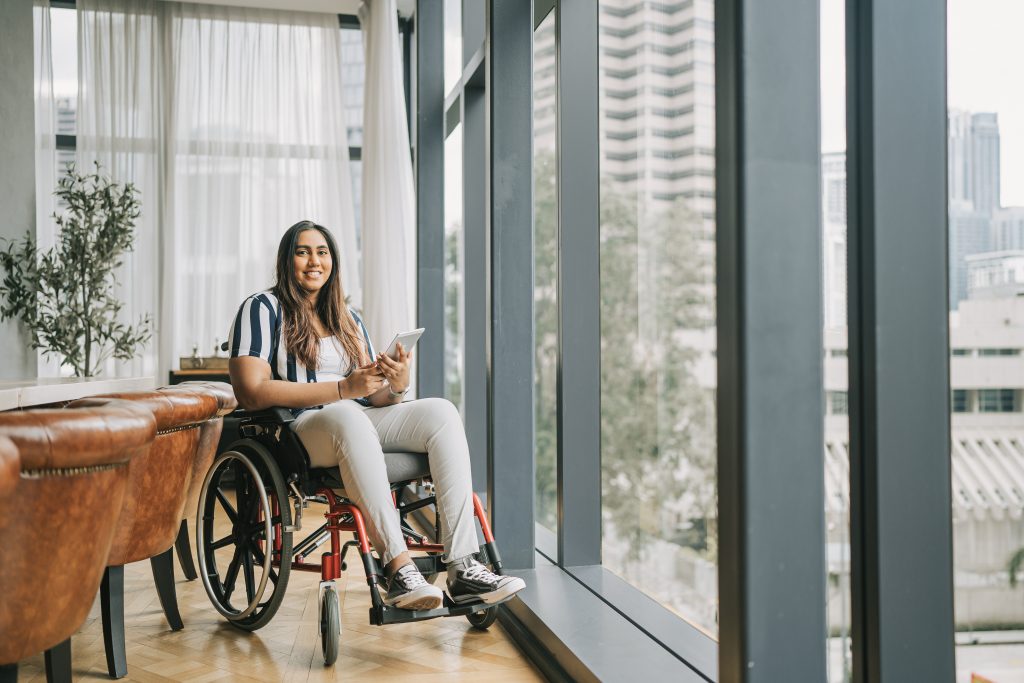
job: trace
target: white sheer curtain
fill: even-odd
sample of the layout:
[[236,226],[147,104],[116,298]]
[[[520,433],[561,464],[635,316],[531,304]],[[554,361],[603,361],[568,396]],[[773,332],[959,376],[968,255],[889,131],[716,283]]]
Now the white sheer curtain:
[[336,15],[127,0],[78,0],[80,69],[77,162],[84,167],[97,158],[115,180],[134,182],[141,192],[143,214],[137,226],[136,252],[126,261],[123,296],[129,321],[145,311],[154,314],[158,333],[142,359],[112,371],[121,374],[155,374],[159,380],[197,345],[201,356],[213,353],[216,340],[223,341],[236,308],[244,296],[271,285],[278,240],[289,224],[308,218],[329,227],[340,242],[342,279],[354,305],[362,305],[341,80],[341,38]]
[[[415,195],[406,107],[403,89],[402,61],[395,0],[369,0],[362,3],[359,13],[364,35],[366,66],[363,137],[362,236],[365,311],[368,330],[378,346],[386,345],[396,332],[412,329],[415,321],[415,281],[416,263],[415,240]],[[442,330],[428,330],[426,334],[441,334]]]
[[233,314],[244,297],[271,284],[279,239],[286,228],[300,219],[311,219],[329,228],[340,242],[342,282],[354,305],[362,305],[342,84],[341,36],[336,15],[270,11],[169,3],[173,19],[172,41],[174,56],[174,254],[175,292],[186,294],[177,297],[175,347],[186,352],[196,343],[202,353],[213,351],[215,339],[224,340]]
[[[35,135],[36,238],[38,247],[43,250],[49,249],[55,243],[56,227],[53,216],[57,206],[53,193],[57,179],[57,158],[56,141],[57,123],[52,56],[50,0],[34,0],[34,101]],[[55,377],[60,375],[60,364],[58,359],[46,355],[40,350],[37,354],[37,373],[39,377]]]
[[165,203],[163,142],[165,135],[162,7],[163,3],[150,0],[78,0],[79,80],[77,126],[76,165],[80,173],[92,172],[97,161],[103,173],[119,183],[133,183],[140,194],[141,214],[135,225],[135,250],[124,257],[116,295],[125,303],[121,320],[135,325],[142,316],[150,315],[155,329],[153,338],[140,355],[128,362],[108,361],[104,376],[157,376],[161,326],[167,322],[159,317],[162,219]]

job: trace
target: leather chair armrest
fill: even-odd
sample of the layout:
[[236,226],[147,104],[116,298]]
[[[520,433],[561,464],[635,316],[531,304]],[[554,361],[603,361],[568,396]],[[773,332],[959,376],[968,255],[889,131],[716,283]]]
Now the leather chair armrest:
[[5,495],[13,491],[16,486],[20,476],[20,459],[18,451],[14,443],[6,437],[0,436],[0,495]]
[[8,411],[0,413],[0,436],[7,436],[15,445],[20,453],[21,470],[87,467],[128,462],[135,454],[149,447],[155,437],[156,423],[151,411],[126,401],[106,399],[86,399],[75,404],[77,409]]

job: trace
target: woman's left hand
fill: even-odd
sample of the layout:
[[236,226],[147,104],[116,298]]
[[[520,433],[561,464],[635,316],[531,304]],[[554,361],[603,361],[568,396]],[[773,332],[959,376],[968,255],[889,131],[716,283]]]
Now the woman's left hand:
[[378,354],[377,363],[384,377],[390,385],[390,390],[394,393],[400,393],[405,391],[409,385],[410,361],[413,353],[405,350],[404,346],[399,342],[396,347],[397,360],[392,358],[383,353]]

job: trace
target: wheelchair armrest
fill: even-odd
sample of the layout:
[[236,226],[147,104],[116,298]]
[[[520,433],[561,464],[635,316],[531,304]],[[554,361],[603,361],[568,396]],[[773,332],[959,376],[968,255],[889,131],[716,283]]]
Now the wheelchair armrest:
[[290,410],[286,408],[278,406],[256,411],[249,411],[242,409],[238,409],[231,413],[230,417],[238,419],[245,423],[269,424],[288,424],[294,421],[295,419]]

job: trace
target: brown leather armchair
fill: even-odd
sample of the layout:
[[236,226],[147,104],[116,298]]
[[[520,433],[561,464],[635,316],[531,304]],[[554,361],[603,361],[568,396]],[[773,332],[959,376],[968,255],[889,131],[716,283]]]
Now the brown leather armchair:
[[128,481],[130,461],[149,451],[157,427],[152,413],[126,402],[109,400],[96,402],[87,410],[37,410],[0,412],[0,634],[0,678],[17,679],[17,661],[45,649],[48,680],[70,680],[70,638],[87,616],[107,562]]
[[179,564],[186,579],[190,581],[196,579],[197,575],[191,549],[187,519],[196,517],[199,497],[204,479],[217,453],[224,425],[224,417],[237,408],[237,402],[230,384],[219,382],[202,382],[194,381],[161,388],[162,393],[182,390],[206,393],[215,397],[218,402],[217,414],[200,426],[200,440],[195,460],[188,494],[175,544]]
[[121,393],[83,399],[70,403],[69,408],[85,407],[110,398],[125,399],[150,411],[156,421],[156,436],[149,451],[134,459],[129,467],[129,483],[101,585],[100,597],[108,672],[112,678],[121,678],[127,674],[124,623],[124,565],[150,558],[159,599],[171,628],[177,630],[184,628],[177,607],[174,584],[172,550],[189,490],[204,424],[219,413],[220,401],[212,392],[183,388],[176,390]]

